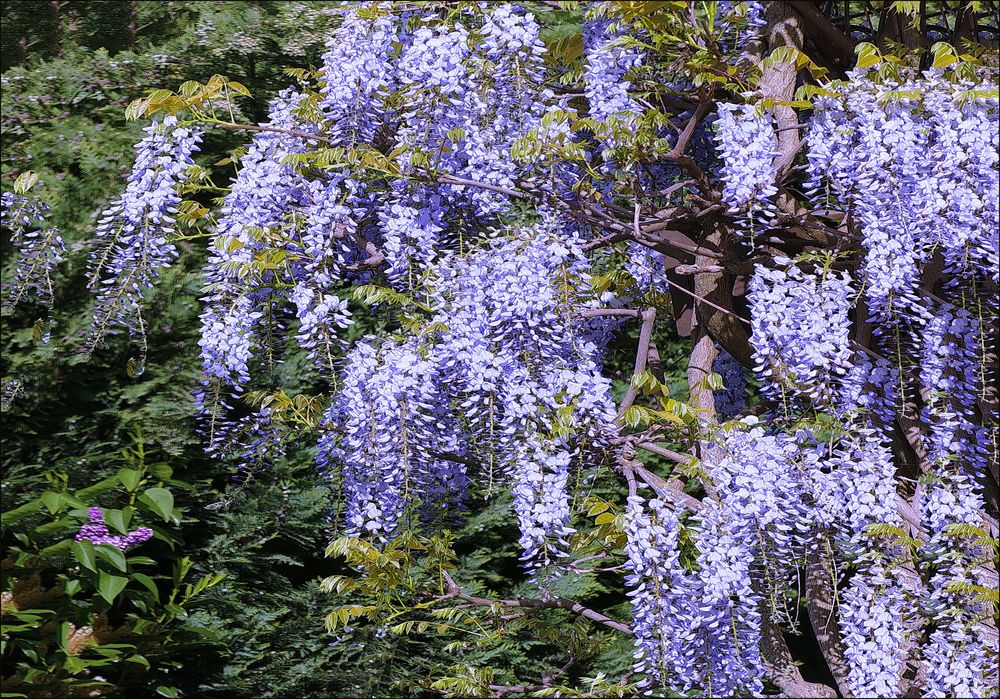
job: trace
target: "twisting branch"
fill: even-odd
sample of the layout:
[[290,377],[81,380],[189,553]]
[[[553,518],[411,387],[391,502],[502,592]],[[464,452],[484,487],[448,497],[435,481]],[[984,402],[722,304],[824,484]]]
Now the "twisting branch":
[[[803,32],[801,26],[802,17],[790,7],[790,3],[768,3],[765,12],[768,23],[768,48],[772,51],[780,47],[790,47],[801,51],[803,47]],[[784,177],[795,158],[800,146],[797,115],[794,109],[784,104],[777,104],[773,111],[779,129],[777,135],[780,153],[773,164],[778,182]],[[787,102],[793,98],[796,85],[797,68],[793,61],[786,61],[765,64],[761,80],[762,94],[778,102]]]
[[471,179],[458,177],[450,174],[443,174],[438,176],[438,183],[459,186],[467,186],[492,191],[523,200],[535,200],[534,196],[526,192],[519,190],[515,190]]
[[[651,339],[656,317],[655,308],[650,307],[643,310],[641,314],[642,322],[635,361],[633,376],[640,374],[645,370],[647,364]],[[619,419],[633,403],[639,391],[631,380],[629,386],[619,409]]]
[[499,685],[493,684],[489,685],[489,689],[493,692],[495,697],[502,697],[508,694],[526,694],[543,690],[551,687],[558,678],[566,674],[571,667],[575,664],[576,658],[571,656],[564,666],[551,674],[543,675],[541,679],[541,684],[531,685]]
[[706,175],[693,159],[685,154],[686,148],[699,122],[709,111],[714,103],[711,92],[702,96],[693,114],[679,135],[677,141],[669,152],[664,157],[668,160],[676,163],[685,169],[689,176],[697,183],[703,194],[708,196],[717,201],[719,197],[717,192],[714,192]]
[[623,317],[642,318],[642,312],[634,309],[601,308],[595,309],[584,309],[579,312],[580,317],[586,318],[590,318],[606,316],[613,317]]
[[440,600],[457,599],[476,606],[492,607],[497,606],[515,608],[535,609],[552,608],[564,609],[579,615],[596,623],[626,634],[632,634],[632,628],[627,624],[616,621],[598,612],[573,601],[560,597],[554,597],[546,599],[525,598],[511,599],[491,599],[465,594],[447,571],[441,571],[447,588],[447,593],[436,597]]
[[714,395],[706,380],[712,372],[713,365],[718,353],[710,336],[705,332],[696,341],[692,349],[687,374],[691,404],[698,411],[699,421],[704,425],[714,423],[715,410]]
[[375,244],[370,241],[364,240],[365,251],[370,255],[367,258],[356,263],[343,265],[342,268],[346,270],[353,271],[380,266],[386,259],[385,253],[378,248]]
[[699,101],[698,105],[693,114],[688,120],[685,126],[678,136],[677,140],[671,150],[670,155],[675,157],[683,155],[685,153],[687,146],[694,134],[698,124],[707,115],[714,103],[714,101],[711,94],[707,94]]
[[589,252],[599,248],[604,247],[628,240],[631,238],[629,233],[618,232],[584,243],[581,249],[585,252]]
[[686,464],[690,462],[693,456],[673,451],[660,446],[654,443],[648,442],[640,442],[636,445],[640,448],[663,457],[680,464]]
[[830,558],[825,553],[812,555],[807,562],[805,572],[805,595],[808,617],[826,664],[834,678],[839,694],[847,699],[851,699],[848,680],[848,668],[838,622],[835,617],[834,598],[836,591],[836,582]]
[[786,642],[778,626],[769,620],[765,620],[762,638],[762,653],[765,669],[769,679],[789,697],[804,698],[835,698],[838,694],[834,689],[824,684],[809,682],[803,678],[791,655]]
[[635,457],[635,452],[634,448],[627,439],[622,439],[615,455],[615,461],[619,471],[623,474],[629,483],[630,495],[634,495],[634,484],[637,477],[652,488],[657,495],[669,502],[672,506],[693,512],[700,512],[704,507],[701,501],[683,492],[683,483],[676,479],[668,481],[650,471],[640,462]]

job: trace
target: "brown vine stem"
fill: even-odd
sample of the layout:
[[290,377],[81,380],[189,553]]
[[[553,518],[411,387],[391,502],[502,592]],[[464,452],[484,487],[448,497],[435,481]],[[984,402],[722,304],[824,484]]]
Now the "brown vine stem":
[[443,571],[443,575],[447,588],[447,593],[437,599],[458,599],[476,606],[492,607],[496,606],[531,609],[554,608],[565,609],[606,627],[631,635],[633,631],[629,625],[612,619],[598,612],[573,601],[560,597],[555,597],[548,599],[522,598],[516,599],[500,599],[494,600],[465,594],[447,571]]
[[692,455],[676,452],[665,448],[650,442],[640,442],[636,445],[640,448],[663,457],[676,463],[683,464],[687,464],[694,458]]
[[616,316],[638,318],[642,317],[642,312],[634,309],[602,308],[584,309],[579,312],[579,316],[585,318],[589,318],[607,316],[611,317]]
[[[651,339],[656,317],[655,308],[649,307],[641,312],[642,323],[634,366],[633,377],[640,374],[645,370],[648,360]],[[634,382],[630,381],[629,387],[619,409],[618,418],[621,418],[633,403],[638,394],[638,388],[635,387]]]
[[543,675],[541,679],[541,684],[531,685],[497,685],[493,684],[489,685],[489,689],[494,692],[494,696],[500,697],[510,694],[526,694],[541,691],[552,686],[556,679],[564,675],[576,663],[576,658],[572,655],[565,665],[555,672],[549,675]]

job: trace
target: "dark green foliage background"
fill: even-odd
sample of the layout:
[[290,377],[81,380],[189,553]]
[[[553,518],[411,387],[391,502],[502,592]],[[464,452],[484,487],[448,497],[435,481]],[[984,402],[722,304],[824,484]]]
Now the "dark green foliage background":
[[[177,494],[188,514],[181,528],[184,552],[194,560],[196,573],[224,572],[224,582],[201,596],[198,611],[187,621],[212,633],[218,642],[179,648],[180,671],[173,683],[187,694],[229,696],[328,696],[346,693],[352,677],[369,674],[361,665],[344,663],[322,624],[331,596],[318,590],[318,580],[343,568],[323,557],[328,491],[313,469],[308,449],[247,483],[236,483],[229,466],[205,458],[192,416],[199,366],[197,346],[200,251],[190,244],[151,300],[150,354],[145,374],[130,378],[125,370],[134,349],[116,340],[87,360],[81,351],[90,308],[82,277],[88,240],[97,215],[122,188],[142,124],[124,122],[124,107],[147,90],[222,73],[249,86],[255,98],[245,109],[247,119],[261,119],[268,97],[290,80],[280,74],[285,67],[305,67],[317,61],[331,17],[330,3],[138,2],[137,48],[127,51],[128,2],[76,2],[61,4],[61,42],[53,44],[52,22],[43,21],[49,2],[3,2],[2,181],[5,192],[19,173],[33,169],[41,178],[33,192],[52,208],[50,221],[60,228],[71,252],[57,291],[54,331],[50,343],[36,345],[31,328],[44,309],[24,308],[2,317],[2,367],[4,379],[21,379],[25,389],[2,417],[2,510],[10,510],[51,487],[49,476],[64,474],[71,492],[101,480],[124,466],[120,452],[134,426],[142,427],[147,449],[175,469],[175,477],[191,487]],[[211,165],[238,141],[214,138],[207,143],[202,164]],[[21,523],[3,528],[5,552]],[[199,46],[198,28],[208,20],[215,26]],[[27,37],[27,61],[19,61],[19,38]],[[250,49],[238,45],[241,35],[256,39]],[[5,246],[4,277],[11,272]]]
[[[21,381],[24,389],[3,416],[2,445],[3,511],[20,506],[62,478],[72,492],[114,474],[123,464],[120,452],[133,428],[141,428],[148,453],[173,467],[178,501],[186,513],[180,529],[183,553],[193,559],[196,574],[224,573],[224,581],[201,595],[186,623],[206,632],[198,643],[177,646],[175,686],[191,696],[299,697],[420,695],[441,674],[463,675],[446,644],[463,640],[452,633],[386,634],[362,624],[328,633],[322,619],[333,607],[367,601],[357,592],[333,594],[319,590],[323,577],[352,572],[341,562],[323,556],[338,519],[328,486],[315,472],[311,447],[299,446],[269,470],[238,480],[229,466],[206,458],[192,415],[199,368],[197,344],[201,251],[197,243],[183,245],[181,257],[150,300],[149,354],[145,373],[131,377],[126,370],[135,349],[114,339],[88,359],[81,352],[90,312],[83,279],[86,247],[98,214],[121,189],[143,124],[124,122],[124,106],[148,90],[222,74],[247,85],[254,97],[243,104],[243,117],[254,122],[264,117],[267,99],[291,80],[281,70],[317,64],[328,29],[336,22],[337,2],[137,2],[134,46],[129,46],[130,3],[85,1],[58,4],[12,0],[3,3],[2,181],[5,192],[19,173],[31,169],[41,176],[33,192],[51,207],[50,221],[59,227],[71,251],[58,283],[52,340],[39,345],[31,329],[45,309],[21,308],[2,317],[2,374]],[[572,674],[620,676],[628,670],[631,650],[625,638],[602,633],[559,610],[547,610],[530,627],[464,646],[463,664],[493,668],[492,682],[511,684],[533,681],[564,662],[567,647],[582,655]],[[454,535],[456,577],[472,591],[510,597],[529,590],[517,560],[516,540],[506,499],[499,498],[477,509]],[[567,576],[564,595],[627,615],[627,604],[615,575]],[[675,337],[660,339],[668,381],[683,392],[684,360]],[[240,142],[235,135],[208,135],[199,163],[209,168]],[[625,361],[637,338],[621,337],[617,389],[623,393],[630,370]],[[294,384],[302,358],[292,353],[284,363],[285,387]],[[620,499],[617,485],[598,486],[594,494]],[[3,528],[5,550],[20,524]],[[5,245],[4,275],[12,273]],[[220,183],[230,174],[217,167]]]

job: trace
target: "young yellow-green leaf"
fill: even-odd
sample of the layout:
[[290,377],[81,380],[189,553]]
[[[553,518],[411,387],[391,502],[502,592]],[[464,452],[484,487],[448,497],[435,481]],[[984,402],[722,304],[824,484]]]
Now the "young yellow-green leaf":
[[934,57],[931,67],[938,68],[942,68],[952,64],[959,60],[953,51],[952,47],[939,41],[932,49]]
[[16,194],[22,195],[28,192],[37,182],[39,178],[38,174],[33,171],[27,171],[20,174],[15,181],[13,187]]
[[197,93],[202,87],[200,83],[192,79],[181,84],[177,91],[181,96],[189,97]]
[[855,68],[865,68],[873,66],[881,62],[882,58],[879,54],[868,54],[860,57],[859,58]]
[[233,81],[228,83],[228,89],[234,93],[243,96],[251,96],[251,93],[247,87],[242,84],[238,82]]
[[615,515],[609,512],[605,512],[598,515],[595,519],[595,525],[601,525],[606,524],[615,521]]
[[590,504],[588,508],[588,516],[595,516],[610,510],[610,504],[602,500],[596,500]]
[[639,425],[639,424],[648,422],[648,412],[639,406],[632,406],[627,409],[622,417],[623,420],[626,425],[633,428]]
[[125,117],[126,121],[136,121],[144,115],[148,105],[146,98],[138,98],[130,103],[126,108],[125,113]]

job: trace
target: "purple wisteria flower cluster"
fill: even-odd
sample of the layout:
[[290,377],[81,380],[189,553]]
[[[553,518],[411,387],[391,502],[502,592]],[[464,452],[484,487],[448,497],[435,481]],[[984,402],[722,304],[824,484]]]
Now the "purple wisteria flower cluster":
[[636,651],[635,670],[644,674],[643,688],[653,687],[680,692],[703,686],[709,675],[703,656],[704,639],[697,606],[695,578],[682,567],[680,560],[680,524],[675,511],[661,500],[634,495],[629,497],[626,514],[627,558],[625,580],[632,606]]
[[[514,144],[540,126],[545,110],[542,83],[544,49],[535,17],[514,6],[502,5],[474,12],[478,42],[462,23],[446,26],[410,13],[403,23],[383,5],[347,13],[324,58],[323,82],[316,105],[322,121],[309,116],[313,98],[288,89],[272,103],[268,121],[240,160],[240,171],[224,201],[209,259],[201,342],[206,385],[199,394],[213,452],[227,451],[219,441],[240,432],[226,417],[255,376],[257,365],[280,361],[282,349],[267,338],[280,338],[286,326],[293,326],[299,343],[328,378],[334,378],[343,363],[341,335],[352,322],[348,300],[338,293],[345,281],[372,280],[357,268],[384,261],[383,276],[393,288],[417,296],[439,293],[432,276],[441,274],[441,261],[454,253],[468,253],[511,202],[502,192],[450,183],[443,177],[466,178],[512,189],[517,167],[527,174],[533,166],[510,157]],[[305,172],[295,160],[321,143],[340,148],[392,148],[400,176],[378,186],[347,168]],[[438,182],[420,181],[426,171]],[[462,482],[460,472],[447,477]]]
[[851,690],[859,695],[890,696],[897,694],[904,666],[907,624],[903,617],[912,593],[898,567],[906,562],[906,552],[898,545],[874,533],[871,528],[886,524],[898,528],[901,523],[896,506],[895,467],[890,452],[881,435],[873,430],[857,429],[846,437],[831,459],[831,484],[837,493],[833,537],[846,558],[853,561],[857,567],[844,594],[840,622],[848,665]]
[[720,173],[722,184],[722,197],[730,212],[735,216],[752,243],[754,234],[767,227],[768,221],[776,212],[772,199],[776,193],[774,160],[779,154],[777,139],[770,113],[755,106],[720,103],[718,107],[717,134],[717,147],[723,163]]
[[859,220],[867,255],[863,268],[870,315],[882,323],[923,323],[929,316],[926,302],[918,291],[921,271],[939,249],[950,272],[961,280],[981,276],[997,281],[1000,257],[996,236],[984,233],[1000,226],[997,154],[1000,137],[995,83],[951,82],[938,71],[893,82],[879,82],[863,70],[852,73],[850,90],[819,98],[808,133],[810,182],[817,197],[851,212]]
[[587,63],[584,75],[585,88],[591,117],[600,121],[606,121],[613,116],[627,126],[631,126],[642,109],[630,93],[631,83],[624,77],[632,70],[641,64],[644,58],[642,50],[622,45],[622,32],[609,31],[608,20],[589,21],[585,38],[587,53]]
[[[385,539],[394,535],[407,510],[416,505],[461,505],[470,476],[467,463],[479,463],[488,488],[502,480],[510,482],[527,566],[543,567],[559,558],[571,533],[569,477],[580,465],[580,457],[597,458],[613,432],[614,412],[609,382],[601,376],[596,359],[606,336],[601,321],[581,319],[573,310],[599,302],[589,289],[589,273],[577,240],[551,220],[519,234],[498,240],[472,254],[443,260],[431,269],[429,304],[433,312],[426,335],[403,344],[362,342],[349,352],[340,390],[327,415],[318,459],[323,470],[341,467],[349,530]],[[572,280],[561,288],[553,279]]]
[[851,370],[853,353],[850,344],[851,281],[849,275],[826,270],[807,271],[786,258],[774,258],[777,268],[758,267],[748,285],[752,330],[751,343],[754,349],[755,368],[763,383],[765,393],[777,398],[802,397],[821,404],[832,404],[838,394],[837,388]]
[[[882,79],[862,69],[851,75],[851,91],[832,91],[820,99],[808,133],[809,181],[815,201],[857,219],[865,255],[861,270],[862,292],[860,309],[889,360],[858,353],[840,391],[840,407],[852,434],[834,454],[825,493],[819,500],[832,506],[840,549],[857,567],[844,591],[840,620],[847,652],[852,692],[882,696],[897,695],[908,648],[921,631],[929,637],[922,650],[929,696],[988,696],[997,679],[996,639],[979,591],[995,583],[995,564],[985,551],[982,487],[991,461],[996,459],[997,423],[995,411],[981,401],[988,392],[988,357],[994,344],[984,326],[996,311],[996,301],[980,291],[997,278],[997,240],[983,232],[997,230],[998,114],[995,82],[989,77],[954,79],[939,68],[920,75],[904,73],[897,79]],[[896,414],[909,410],[918,417],[922,473],[915,500],[925,539],[915,560],[887,533],[902,525],[894,506],[896,469],[887,446]],[[925,281],[934,264],[945,270],[946,280],[931,291]],[[906,571],[919,569],[921,579]]]
[[82,525],[75,539],[79,541],[90,541],[93,545],[107,544],[123,550],[134,547],[150,539],[154,535],[152,529],[142,527],[123,535],[112,535],[106,525],[103,510],[98,507],[91,507],[88,511],[88,523]]
[[10,231],[10,241],[15,250],[13,278],[5,282],[3,288],[3,307],[15,307],[30,297],[44,304],[51,311],[53,300],[53,275],[64,258],[66,249],[59,231],[56,227],[46,225],[47,206],[33,198],[5,191],[0,199],[0,224]]
[[142,296],[177,256],[176,247],[170,238],[175,231],[175,218],[181,198],[177,187],[186,180],[201,138],[200,131],[178,124],[175,116],[169,116],[145,129],[147,136],[135,146],[136,159],[124,194],[103,213],[97,227],[97,247],[90,259],[89,287],[96,292],[97,303],[87,345],[92,348],[117,328],[124,329],[144,345],[146,323],[142,316]]
[[979,591],[990,588],[992,577],[989,568],[991,554],[986,547],[981,515],[983,499],[977,483],[952,468],[946,468],[937,480],[929,485],[917,504],[930,538],[922,554],[934,571],[923,605],[936,626],[924,651],[924,660],[928,668],[928,695],[937,697],[956,696],[986,696],[997,680],[996,649],[991,642],[991,633],[988,628],[991,612]]
[[976,421],[977,396],[981,395],[987,381],[979,357],[985,332],[977,318],[965,310],[944,302],[937,305],[935,316],[926,324],[921,335],[920,380],[927,397],[920,417],[928,427],[927,442],[928,459],[936,465],[959,469],[973,478],[980,479],[985,475],[989,458],[986,447],[988,440],[985,427]]
[[369,22],[359,19],[356,9],[349,9],[342,24],[329,39],[327,52],[323,55],[323,71],[325,79],[320,106],[331,125],[326,134],[335,144],[344,146],[373,142],[385,120],[385,114],[380,105],[394,86],[395,76],[391,62],[393,43],[399,39],[396,22],[389,14]]
[[[241,169],[225,199],[214,235],[206,273],[208,283],[202,320],[201,346],[204,374],[227,390],[240,392],[250,378],[250,366],[255,336],[265,315],[263,304],[276,277],[262,259],[270,243],[280,243],[289,207],[306,203],[306,184],[291,166],[281,163],[285,156],[303,152],[307,146],[300,137],[272,132],[263,132],[255,137],[247,152],[241,159]],[[285,90],[271,103],[268,125],[275,128],[293,130],[300,126],[293,112],[302,97],[300,93]]]

